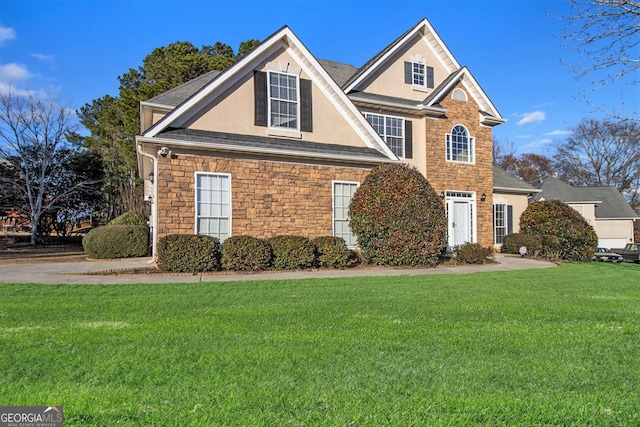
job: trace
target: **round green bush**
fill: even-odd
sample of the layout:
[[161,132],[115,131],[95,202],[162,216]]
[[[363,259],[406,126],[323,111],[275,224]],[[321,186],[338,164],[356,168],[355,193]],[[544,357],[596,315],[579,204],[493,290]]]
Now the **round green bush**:
[[266,270],[271,266],[272,252],[270,245],[264,240],[249,236],[232,236],[225,240],[222,247],[222,268],[226,270],[247,271],[253,271]]
[[411,166],[395,164],[386,164],[375,167],[356,191],[349,209],[351,229],[356,236],[364,259],[368,262],[383,265],[435,266],[438,262],[441,251],[446,246],[447,226],[444,204],[421,173]]
[[462,264],[484,264],[492,262],[493,249],[489,247],[485,248],[481,244],[468,242],[454,248],[455,261]]
[[149,230],[147,226],[133,225],[114,225],[94,228],[85,235],[82,241],[83,247],[88,256],[92,258],[102,259],[137,257],[149,256]]
[[592,226],[574,209],[562,202],[555,200],[546,200],[532,202],[523,213],[520,219],[520,230],[523,234],[546,235],[553,235],[557,237],[559,254],[563,258],[575,261],[591,261],[598,243],[598,238]]
[[294,236],[283,235],[270,238],[267,241],[271,248],[273,253],[272,266],[275,269],[302,269],[312,267],[316,258],[315,251],[315,247],[307,238],[300,236]]
[[316,246],[317,260],[317,264],[319,267],[342,268],[348,266],[350,262],[350,253],[345,242],[342,238],[330,236],[315,237],[311,242]]
[[527,247],[527,256],[532,256],[538,258],[543,258],[556,261],[559,257],[559,241],[558,237],[551,235],[537,235],[517,233],[513,233],[504,237],[503,241],[502,252],[509,254],[519,254],[519,249],[523,246]]
[[219,239],[210,236],[202,235],[191,235],[171,234],[160,238],[157,246],[158,264],[158,268],[164,271],[177,272],[185,272],[194,273],[220,270],[220,264]]
[[149,216],[143,212],[139,211],[129,211],[115,218],[108,223],[108,225],[142,225],[147,226],[148,222]]

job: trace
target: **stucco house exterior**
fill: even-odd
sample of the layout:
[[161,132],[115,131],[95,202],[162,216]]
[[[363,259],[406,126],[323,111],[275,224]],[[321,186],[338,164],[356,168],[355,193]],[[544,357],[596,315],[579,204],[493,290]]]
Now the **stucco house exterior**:
[[493,195],[494,217],[494,247],[499,250],[502,246],[504,236],[510,234],[520,232],[519,219],[528,206],[530,199],[537,193],[541,192],[541,190],[518,178],[508,173],[499,166],[493,165]]
[[281,28],[224,72],[213,71],[141,104],[141,133],[136,139],[140,175],[145,181],[145,198],[151,202],[154,248],[158,238],[170,233],[207,234],[223,239],[233,235],[268,237],[280,234],[300,235],[311,238],[328,234],[344,238],[349,245],[357,244],[348,226],[347,210],[354,191],[373,167],[383,163],[406,163],[420,170],[447,206],[449,245],[476,242],[488,247],[494,243],[493,205],[492,127],[506,122],[467,68],[460,65],[428,21],[424,18],[358,69],[350,65],[315,58],[288,26]]
[[629,204],[615,187],[601,186],[574,187],[557,178],[549,176],[530,182],[541,191],[533,196],[532,201],[539,200],[558,200],[567,204],[579,212],[593,227],[599,239],[598,246],[609,248],[623,248],[628,243],[634,243],[634,222],[638,217]]

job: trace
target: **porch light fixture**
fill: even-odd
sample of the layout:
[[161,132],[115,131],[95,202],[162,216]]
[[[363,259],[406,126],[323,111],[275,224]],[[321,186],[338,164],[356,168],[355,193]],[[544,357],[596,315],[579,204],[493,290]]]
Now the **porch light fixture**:
[[440,198],[444,200],[445,198],[445,194],[443,190],[440,194]]
[[152,171],[150,174],[149,172],[148,178],[149,176],[149,180],[153,185],[154,181],[154,174]]
[[486,200],[486,195],[484,192],[481,196],[481,199],[479,199],[483,202],[487,201]]

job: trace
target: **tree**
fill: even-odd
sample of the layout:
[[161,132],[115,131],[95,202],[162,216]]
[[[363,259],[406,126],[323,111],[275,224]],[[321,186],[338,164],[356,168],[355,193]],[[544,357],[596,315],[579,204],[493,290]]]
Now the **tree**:
[[532,153],[524,153],[516,156],[513,145],[506,146],[494,137],[493,142],[493,154],[494,164],[502,168],[509,173],[527,182],[531,181],[542,176],[555,175],[555,165],[552,159],[540,154]]
[[190,42],[176,42],[155,49],[143,59],[143,65],[135,69],[133,68],[119,77],[119,97],[114,97],[107,95],[84,105],[78,113],[81,123],[91,132],[83,144],[92,151],[100,153],[104,160],[105,170],[105,182],[103,190],[105,194],[107,217],[111,219],[129,210],[140,210],[142,206],[141,188],[136,178],[137,162],[135,148],[135,137],[140,131],[140,103],[212,70],[223,71],[258,44],[258,40],[253,39],[241,42],[238,55],[234,55],[232,47],[219,42],[211,46],[194,47]]
[[60,104],[56,95],[52,93],[42,96],[32,94],[27,97],[18,96],[12,89],[5,93],[0,93],[0,154],[11,166],[2,169],[8,173],[0,175],[0,183],[6,194],[11,194],[17,209],[25,209],[31,223],[31,244],[35,245],[39,225],[46,215],[53,215],[74,204],[91,190],[99,186],[100,180],[84,169],[86,165],[77,162],[78,150],[69,143],[68,139],[77,127],[72,109]]
[[585,119],[574,128],[572,134],[563,144],[558,146],[555,159],[560,178],[571,184],[576,185],[614,186],[624,195],[634,209],[640,209],[640,123],[631,121]]
[[354,194],[349,209],[350,225],[357,238],[366,260],[381,265],[415,265],[435,266],[439,259],[440,251],[446,247],[447,225],[444,204],[421,173],[414,168],[405,165],[393,164],[385,164],[374,168]]
[[[594,86],[600,86],[612,83],[629,76],[637,75],[637,71],[640,67],[639,47],[640,43],[640,2],[631,0],[567,0],[571,6],[571,15],[561,18],[569,25],[562,38],[568,41],[569,47],[579,55],[587,60],[586,64],[566,63],[578,78],[584,78],[591,77]],[[596,107],[616,118],[622,118],[638,120],[637,111],[617,113]]]

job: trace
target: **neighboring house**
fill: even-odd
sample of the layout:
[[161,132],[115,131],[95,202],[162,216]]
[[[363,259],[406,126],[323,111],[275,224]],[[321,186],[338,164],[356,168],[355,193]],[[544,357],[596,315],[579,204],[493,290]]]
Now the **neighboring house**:
[[152,223],[154,227],[154,250],[158,238],[171,233],[214,235],[222,240],[234,234],[267,237],[282,234],[309,236],[333,235],[344,238],[351,247],[357,244],[348,224],[348,207],[353,193],[372,168],[382,163],[408,163],[422,172],[447,205],[449,245],[476,242],[489,247],[493,242],[492,127],[505,121],[466,67],[461,67],[426,18],[390,44],[359,69],[346,64],[316,59],[288,27],[281,28],[224,72],[212,72],[141,103],[141,135],[136,138],[140,174],[145,181],[145,199],[152,201]]
[[544,177],[531,182],[531,184],[540,189],[539,193],[535,194],[532,200],[558,200],[567,204],[579,212],[593,227],[599,239],[598,246],[609,248],[623,248],[626,244],[634,242],[634,228],[633,223],[638,217],[619,191],[615,187],[603,186],[574,187],[555,177]]
[[494,244],[496,248],[501,248],[504,236],[510,234],[519,232],[519,221],[520,217],[529,204],[529,200],[535,193],[539,193],[541,190],[510,174],[500,167],[493,165],[493,195],[494,217]]

